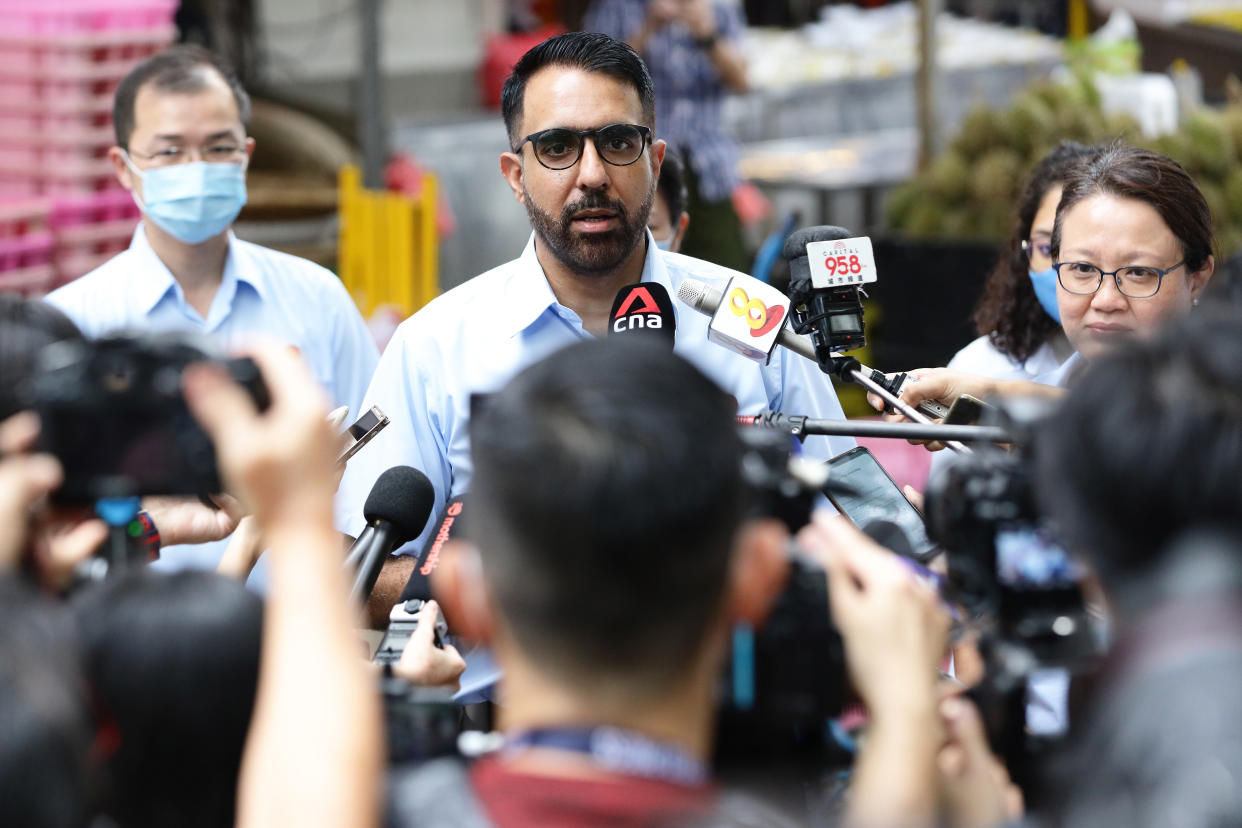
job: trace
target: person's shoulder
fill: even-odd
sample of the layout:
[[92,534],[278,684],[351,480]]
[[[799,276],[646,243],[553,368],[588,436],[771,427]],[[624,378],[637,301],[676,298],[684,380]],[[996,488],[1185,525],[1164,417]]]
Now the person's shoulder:
[[958,351],[948,363],[947,367],[954,370],[977,374],[998,379],[1012,379],[1027,378],[1021,363],[997,348],[988,335],[984,335],[977,338]]
[[332,271],[313,261],[285,252],[234,237],[231,242],[234,253],[244,266],[259,266],[266,270],[280,271],[284,276],[293,273],[306,284],[316,286],[329,283],[340,284],[340,279]]
[[692,278],[709,283],[717,287],[723,286],[733,277],[747,275],[738,271],[704,260],[678,253],[663,251],[661,255],[674,292],[685,278]]
[[428,344],[441,343],[475,325],[484,326],[488,325],[494,311],[504,308],[505,297],[511,282],[518,274],[519,260],[512,260],[473,277],[435,297],[398,326],[394,339],[406,342],[422,341]]
[[83,275],[47,294],[43,299],[68,315],[80,327],[88,326],[89,318],[97,317],[106,307],[112,307],[115,299],[123,294],[124,288],[132,274],[132,252],[125,250]]

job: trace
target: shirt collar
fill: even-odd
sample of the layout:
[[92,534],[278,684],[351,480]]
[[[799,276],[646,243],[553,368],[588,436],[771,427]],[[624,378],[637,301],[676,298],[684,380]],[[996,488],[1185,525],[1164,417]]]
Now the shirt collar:
[[[137,310],[148,315],[170,291],[180,293],[175,278],[151,247],[145,233],[145,224],[140,222],[134,232],[129,250],[139,260],[128,275],[134,287]],[[221,287],[233,282],[247,284],[262,298],[266,298],[267,286],[260,270],[256,268],[239,268],[238,263],[238,245],[231,229],[228,236],[229,242]]]
[[[507,309],[505,317],[510,323],[505,332],[508,336],[516,336],[531,326],[549,309],[559,305],[535,252],[535,234],[533,231],[519,260],[517,277],[509,282],[505,305]],[[646,230],[647,249],[640,281],[660,283],[672,296],[673,292],[670,278],[662,256],[662,251],[655,243],[651,233]]]

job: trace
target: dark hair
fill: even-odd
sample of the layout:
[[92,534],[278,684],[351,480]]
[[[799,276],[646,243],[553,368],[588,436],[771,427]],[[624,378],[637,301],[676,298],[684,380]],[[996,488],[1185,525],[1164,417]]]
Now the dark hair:
[[1157,561],[1172,540],[1188,529],[1200,527],[1242,532],[1242,359],[1242,322],[1233,309],[1201,309],[1193,317],[1175,323],[1150,340],[1139,340],[1093,362],[1088,372],[1038,434],[1035,442],[1040,498],[1071,546],[1093,557],[1106,581],[1135,575]]
[[658,192],[664,199],[668,210],[670,221],[676,231],[676,222],[685,211],[688,198],[687,189],[684,179],[681,158],[674,148],[668,147],[666,151],[662,162],[658,182]]
[[0,421],[21,410],[20,388],[33,374],[39,353],[46,345],[63,340],[84,341],[84,336],[71,320],[57,308],[41,300],[29,299],[10,294],[0,294]]
[[655,129],[655,96],[651,76],[639,55],[627,44],[604,34],[591,32],[571,32],[547,39],[525,53],[514,66],[502,89],[501,108],[511,148],[524,136],[518,135],[523,107],[525,86],[530,78],[540,70],[549,66],[561,66],[606,75],[631,86],[636,90],[641,104],[644,125]]
[[1059,257],[1064,214],[1079,202],[1092,195],[1103,194],[1145,202],[1155,209],[1181,245],[1187,274],[1202,270],[1212,253],[1213,227],[1211,211],[1202,193],[1191,177],[1179,163],[1163,155],[1118,141],[1109,146],[1088,162],[1074,169],[1066,183],[1058,206],[1052,239],[1053,259]]
[[659,692],[683,675],[688,658],[700,650],[710,623],[721,608],[733,540],[744,507],[740,465],[741,447],[728,397],[702,373],[660,344],[602,339],[573,345],[524,370],[491,399],[470,425],[473,465],[471,534],[483,554],[486,576],[507,625],[530,658],[549,673],[579,684],[622,685],[636,693]]
[[1044,198],[1053,187],[1066,181],[1069,171],[1076,165],[1100,152],[1101,148],[1064,140],[1036,165],[1025,184],[1010,235],[1000,249],[996,266],[988,278],[973,317],[978,334],[987,336],[996,348],[1018,362],[1028,360],[1060,325],[1045,312],[1037,298],[1029,277],[1029,257],[1022,244],[1030,238],[1035,216]]
[[0,824],[35,828],[84,828],[89,822],[93,790],[89,754],[94,733],[90,725],[84,683],[78,670],[72,625],[62,607],[52,603],[17,581],[0,577]]
[[107,786],[103,809],[125,828],[148,826],[233,826],[237,781],[258,680],[262,622],[262,601],[238,582],[213,572],[185,571],[169,575],[144,569],[121,574],[76,596],[73,605],[82,642],[85,670],[95,689],[102,716],[113,721],[120,733],[119,748],[105,766]]
[[234,97],[242,125],[248,125],[251,113],[250,99],[234,72],[219,56],[197,45],[183,44],[171,47],[146,59],[133,68],[121,81],[115,92],[113,106],[113,123],[117,145],[126,149],[135,125],[135,102],[139,91],[150,82],[160,91],[171,93],[195,93],[203,90],[207,84],[205,73],[214,71],[225,81]]

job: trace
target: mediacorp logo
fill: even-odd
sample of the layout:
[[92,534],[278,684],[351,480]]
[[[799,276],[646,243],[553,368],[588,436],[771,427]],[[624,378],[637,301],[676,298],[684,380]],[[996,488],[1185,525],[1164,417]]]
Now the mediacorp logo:
[[785,315],[785,308],[780,305],[770,307],[757,298],[751,298],[741,286],[734,286],[727,296],[728,307],[735,315],[743,317],[750,330],[750,336],[757,338],[764,336],[780,325]]
[[614,314],[612,329],[615,333],[637,328],[646,328],[656,330],[663,328],[663,320],[660,307],[646,287],[639,286],[632,290]]

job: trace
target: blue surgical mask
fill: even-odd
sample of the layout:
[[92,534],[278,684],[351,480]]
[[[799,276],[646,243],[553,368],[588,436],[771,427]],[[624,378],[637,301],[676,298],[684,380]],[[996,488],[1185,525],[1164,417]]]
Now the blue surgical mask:
[[658,239],[654,239],[657,246],[661,249],[667,251],[671,249],[671,245],[674,237],[670,237],[667,239],[662,240]]
[[201,161],[143,170],[137,169],[125,153],[126,166],[142,181],[142,197],[134,191],[134,199],[145,216],[170,235],[187,244],[198,244],[225,231],[235,219],[246,202],[245,163],[210,163]]
[[1055,268],[1050,268],[1041,272],[1029,270],[1029,274],[1037,299],[1048,315],[1057,322],[1061,322],[1057,301],[1057,274]]

